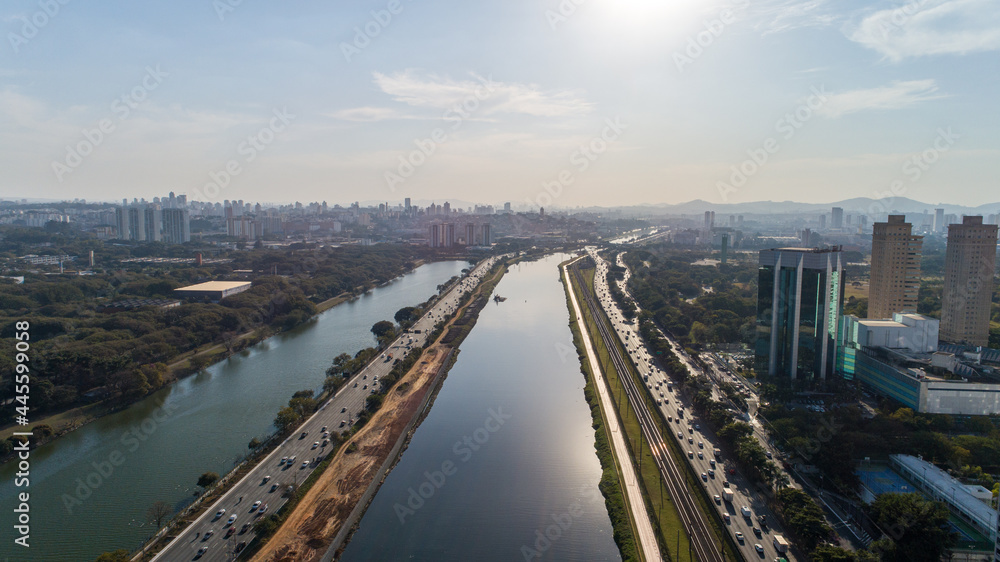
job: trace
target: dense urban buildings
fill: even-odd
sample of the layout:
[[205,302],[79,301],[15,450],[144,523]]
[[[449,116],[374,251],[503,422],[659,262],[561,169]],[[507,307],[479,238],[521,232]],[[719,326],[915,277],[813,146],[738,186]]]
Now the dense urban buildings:
[[844,293],[843,278],[844,262],[841,247],[827,249],[787,248],[760,251],[759,256],[759,280],[757,315],[757,336],[755,348],[755,364],[757,372],[790,377],[794,380],[825,379],[833,370]]
[[890,318],[895,313],[913,313],[917,311],[917,304],[920,285],[920,262],[922,241],[923,237],[912,235],[912,224],[905,222],[905,215],[889,215],[887,222],[876,222],[873,226],[873,238],[871,260],[870,286],[867,318],[877,319]]
[[989,338],[990,312],[998,237],[998,226],[983,224],[983,216],[965,216],[961,224],[950,224],[948,228],[941,316],[941,338],[946,341],[977,346],[986,346]]

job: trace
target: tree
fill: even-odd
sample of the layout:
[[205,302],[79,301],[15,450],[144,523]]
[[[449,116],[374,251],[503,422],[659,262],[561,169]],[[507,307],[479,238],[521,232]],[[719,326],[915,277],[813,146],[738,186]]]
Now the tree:
[[170,515],[171,510],[168,504],[162,501],[156,501],[147,511],[146,516],[148,522],[155,522],[158,529],[162,526],[162,521]]
[[205,490],[219,479],[219,475],[214,472],[206,472],[201,475],[197,481],[197,485]]
[[395,327],[393,323],[389,321],[384,320],[375,323],[371,328],[371,332],[380,340],[392,334]]
[[294,427],[298,422],[301,416],[299,414],[293,407],[283,407],[277,414],[274,423],[279,432],[284,432]]
[[129,562],[130,558],[129,551],[125,549],[120,549],[110,552],[105,552],[98,556],[95,562]]
[[890,561],[936,562],[940,560],[945,551],[955,543],[958,537],[948,529],[949,511],[945,503],[927,500],[917,493],[887,493],[878,496],[870,507],[872,519],[892,540],[892,545],[886,545],[889,551],[883,553],[883,559]]
[[413,307],[404,307],[397,311],[394,316],[394,320],[400,325],[411,322],[417,319],[419,312],[417,308]]
[[261,446],[262,443],[256,436],[249,441],[248,448],[252,450],[256,449]]

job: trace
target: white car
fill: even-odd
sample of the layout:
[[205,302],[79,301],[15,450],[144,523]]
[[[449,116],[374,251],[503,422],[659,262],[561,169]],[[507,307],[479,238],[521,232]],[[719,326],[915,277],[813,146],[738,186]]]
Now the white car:
[[222,517],[226,512],[227,511],[223,508],[219,510],[218,510],[215,516],[216,519],[218,519]]
[[235,522],[237,518],[237,514],[234,514],[230,516],[226,524],[227,526],[231,525]]

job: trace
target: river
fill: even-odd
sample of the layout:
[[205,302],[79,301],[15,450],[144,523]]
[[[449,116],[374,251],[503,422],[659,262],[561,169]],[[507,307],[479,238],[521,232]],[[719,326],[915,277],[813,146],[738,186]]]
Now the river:
[[396,467],[387,477],[340,560],[347,562],[371,561],[532,560],[589,561],[620,560],[606,508],[598,487],[602,472],[594,450],[592,422],[583,391],[584,382],[568,325],[569,317],[557,265],[570,256],[562,255],[514,266],[495,291],[508,299],[501,303],[489,303],[465,342],[427,417],[418,428]]
[[30,548],[13,545],[15,496],[26,489],[14,487],[15,461],[0,467],[0,525],[4,529],[0,546],[0,560],[48,562],[93,561],[101,552],[118,548],[135,549],[157,529],[145,520],[148,508],[157,501],[166,501],[174,512],[193,501],[198,476],[207,471],[227,473],[247,450],[250,439],[271,433],[273,417],[296,390],[320,388],[331,360],[343,351],[352,354],[375,343],[369,328],[378,320],[391,320],[398,309],[419,304],[438,292],[436,287],[470,265],[465,261],[429,263],[354,300],[334,307],[296,329],[271,338],[227,360],[169,386],[121,412],[101,418],[30,453]]

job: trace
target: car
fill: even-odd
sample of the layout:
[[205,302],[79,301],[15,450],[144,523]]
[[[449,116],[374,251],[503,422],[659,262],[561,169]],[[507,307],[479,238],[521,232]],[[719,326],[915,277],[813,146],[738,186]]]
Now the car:
[[755,542],[754,547],[757,553],[762,556],[764,555],[764,550],[761,544]]
[[266,512],[268,508],[268,504],[264,504],[263,507],[262,505],[258,511],[258,514],[262,514]]
[[689,426],[689,434],[693,434],[694,432],[693,428],[690,428]]
[[271,476],[270,475],[266,475],[263,479],[262,485],[263,483],[267,483],[270,480]]
[[229,518],[226,524],[227,526],[231,525],[235,522],[237,518],[237,514],[232,514]]
[[757,527],[753,527],[752,530],[753,534],[757,537],[760,538],[762,537],[762,533],[761,529]]
[[343,407],[341,411],[341,413],[345,413],[347,409],[345,408],[347,407]]
[[708,472],[709,476],[713,479],[715,479],[715,471],[712,469],[711,468]]
[[718,495],[714,495],[713,498],[716,504],[721,505],[721,497]]
[[694,443],[693,438],[689,437],[688,439],[688,443],[691,444],[693,444]]
[[723,514],[723,518],[726,523],[730,523],[731,519],[730,515],[728,512],[724,512]]
[[692,459],[694,455],[692,451],[688,451],[688,456],[690,460],[691,457]]
[[239,532],[239,534],[243,534],[251,528],[251,523],[245,523],[241,528]]
[[699,459],[703,459],[704,457],[703,452],[699,451],[698,453],[698,457]]
[[285,457],[282,457],[279,463],[279,466],[283,465],[288,461],[288,457],[287,456],[283,456]]
[[240,552],[245,548],[247,544],[245,541],[241,541],[240,543],[236,545],[235,550],[236,554]]
[[749,507],[745,505],[741,507],[741,513],[744,517],[749,518],[751,517],[751,511]]
[[251,508],[250,511],[256,511],[256,510],[262,503],[262,501],[258,500],[253,503]]
[[323,426],[321,429],[321,432],[327,432],[328,428],[327,426]]
[[774,457],[770,451],[766,451],[765,454],[766,458],[771,459]]
[[311,449],[315,449],[319,447],[320,443],[317,441],[316,443],[315,441],[311,447]]
[[219,509],[215,515],[215,519],[218,519],[222,517],[226,512],[225,508],[221,508],[223,509]]
[[683,434],[682,432],[678,432],[678,439],[683,439]]
[[699,441],[698,443],[698,447],[703,450],[704,446],[703,442]]
[[294,464],[296,457],[297,456],[293,455],[289,457],[288,464]]
[[203,540],[207,540],[214,534],[214,530],[209,530],[204,533],[202,541]]
[[735,537],[740,544],[744,544],[744,536],[742,532],[737,531],[735,534]]
[[303,431],[300,435],[300,439],[303,439],[308,435],[308,431]]
[[324,439],[322,443],[323,448],[324,447],[328,445],[329,441],[329,439]]
[[712,468],[713,468],[716,466],[716,462],[714,459],[710,459],[710,463],[709,463]]
[[706,482],[708,481],[708,478],[707,473],[702,472],[701,475],[702,480]]
[[300,469],[304,469],[304,468],[308,467],[309,463],[308,461],[303,461],[301,465],[300,464]]
[[276,482],[274,485],[273,483],[270,489],[269,488],[269,493],[272,492],[273,492],[277,489],[278,485]]
[[224,536],[224,538],[228,539],[231,536],[235,533],[235,529],[234,527],[230,527]]
[[340,427],[344,427],[347,423],[346,420],[341,420],[340,425]]
[[197,559],[200,558],[207,552],[208,548],[209,547],[205,546],[203,547],[202,547],[198,550],[195,558]]

